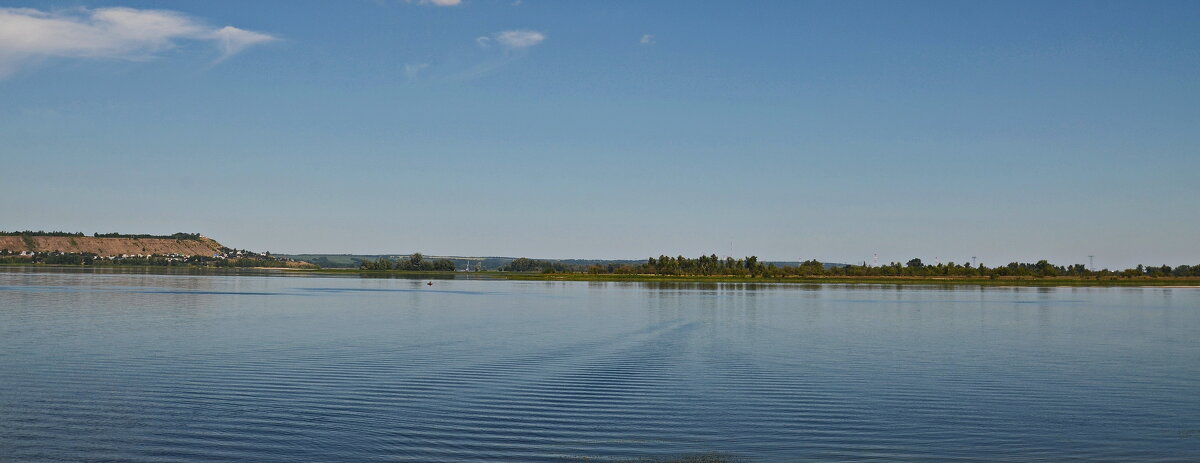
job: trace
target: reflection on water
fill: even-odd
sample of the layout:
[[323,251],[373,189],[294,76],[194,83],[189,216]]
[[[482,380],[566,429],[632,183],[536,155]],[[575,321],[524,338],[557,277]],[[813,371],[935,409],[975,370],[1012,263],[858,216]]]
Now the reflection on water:
[[1200,460],[1200,398],[1200,290],[1156,288],[1005,288],[638,282],[555,282],[427,279],[291,277],[276,273],[231,275],[3,270],[0,277],[0,461],[364,461],[750,461],[853,460],[919,461]]

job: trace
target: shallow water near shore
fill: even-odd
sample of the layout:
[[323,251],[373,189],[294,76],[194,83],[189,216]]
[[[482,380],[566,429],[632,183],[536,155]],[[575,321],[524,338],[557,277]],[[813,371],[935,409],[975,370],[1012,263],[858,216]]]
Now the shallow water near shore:
[[1200,452],[1200,290],[1191,288],[1021,288],[705,283],[514,281],[465,279],[429,280],[341,277],[55,272],[25,269],[0,271],[0,461],[658,461],[705,456],[694,461],[1197,461]]

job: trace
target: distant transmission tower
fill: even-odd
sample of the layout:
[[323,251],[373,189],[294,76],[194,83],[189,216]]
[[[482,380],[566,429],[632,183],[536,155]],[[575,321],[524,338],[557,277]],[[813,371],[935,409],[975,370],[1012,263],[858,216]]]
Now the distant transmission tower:
[[973,267],[976,266],[976,256],[972,256],[972,265]]
[[1094,255],[1089,255],[1089,269],[1092,271],[1094,271]]
[[878,267],[878,255],[876,252],[873,256],[873,265],[874,267]]

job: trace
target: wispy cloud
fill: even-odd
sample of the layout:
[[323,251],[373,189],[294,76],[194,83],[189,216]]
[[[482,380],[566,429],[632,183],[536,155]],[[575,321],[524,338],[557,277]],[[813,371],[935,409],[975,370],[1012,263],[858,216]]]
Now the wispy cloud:
[[404,72],[406,77],[410,80],[416,79],[420,74],[424,70],[430,66],[429,63],[411,63],[404,65]]
[[245,48],[257,44],[278,40],[274,37],[266,34],[240,29],[231,26],[227,26],[212,32],[212,36],[217,40],[217,44],[222,53],[221,60],[229,57],[240,52]]
[[45,11],[29,8],[0,8],[0,75],[11,73],[24,65],[48,58],[101,59],[138,61],[152,59],[162,52],[176,47],[178,42],[187,40],[211,42],[221,54],[216,61],[221,61],[253,45],[278,40],[273,36],[229,26],[216,28],[183,14],[173,11],[126,8],[117,7],[92,9],[82,8],[54,11]]
[[511,48],[527,48],[538,44],[545,40],[545,35],[540,32],[529,30],[509,30],[500,32],[495,35],[495,40],[505,46]]
[[639,42],[644,45],[652,45],[656,43],[655,36],[650,34],[645,34],[640,38]]
[[541,32],[530,30],[508,30],[495,33],[489,36],[484,36],[476,38],[476,43],[483,47],[490,47],[493,43],[498,43],[503,46],[510,49],[522,49],[531,47],[539,44],[545,40],[546,36]]
[[448,76],[449,80],[464,81],[473,80],[495,72],[511,63],[518,61],[527,55],[527,49],[537,45],[546,40],[546,35],[542,32],[530,30],[507,30],[476,38],[476,43],[482,48],[490,48],[497,44],[505,51],[502,53],[487,53],[488,59],[472,67]]
[[[414,1],[419,5],[440,7],[457,6],[463,2],[460,0],[418,0]],[[413,0],[404,0],[408,3],[414,3]]]

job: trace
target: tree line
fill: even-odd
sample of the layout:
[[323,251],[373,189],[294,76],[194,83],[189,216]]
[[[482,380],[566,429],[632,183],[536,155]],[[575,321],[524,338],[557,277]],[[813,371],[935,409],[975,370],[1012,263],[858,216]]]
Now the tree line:
[[538,260],[521,257],[516,259],[505,265],[499,267],[499,271],[522,272],[538,271],[545,273],[567,273],[581,270],[580,267],[559,262],[555,262],[543,260]]
[[426,258],[420,253],[415,253],[405,259],[394,260],[386,258],[380,258],[374,261],[364,260],[360,263],[360,269],[364,270],[379,271],[391,270],[414,271],[455,271],[456,269],[454,262],[448,259],[443,258],[431,260]]
[[0,236],[39,236],[62,237],[84,237],[85,235],[81,232],[74,232],[52,231],[50,232],[38,230],[40,231],[23,230],[25,231],[0,231]]
[[506,271],[554,273],[584,272],[595,274],[627,274],[701,276],[733,276],[775,278],[798,277],[964,277],[988,278],[1019,277],[1131,278],[1136,277],[1200,277],[1200,265],[1160,266],[1143,266],[1122,270],[1091,270],[1082,264],[1056,265],[1044,260],[1033,263],[1012,262],[1006,265],[994,267],[951,262],[928,265],[916,257],[903,264],[895,262],[879,266],[828,264],[815,260],[802,261],[797,265],[780,266],[770,263],[764,264],[755,255],[737,259],[731,257],[721,258],[713,254],[694,258],[662,255],[648,258],[643,264],[596,264],[580,268],[549,261],[519,258],[499,270]]
[[164,239],[187,240],[197,241],[201,239],[201,235],[198,233],[185,233],[181,232],[168,235],[134,234],[123,234],[113,232],[115,233],[105,233],[107,234],[94,233],[92,237],[101,238],[121,238],[144,239]]
[[[124,234],[123,233],[93,233],[92,237],[101,238],[122,238],[145,239],[164,239],[187,240],[200,240],[202,236],[198,233],[185,233],[181,232],[168,235],[136,234]],[[37,231],[25,230],[23,231],[0,231],[0,236],[33,236],[56,237],[84,237],[86,236],[83,232],[43,231],[41,230]]]

